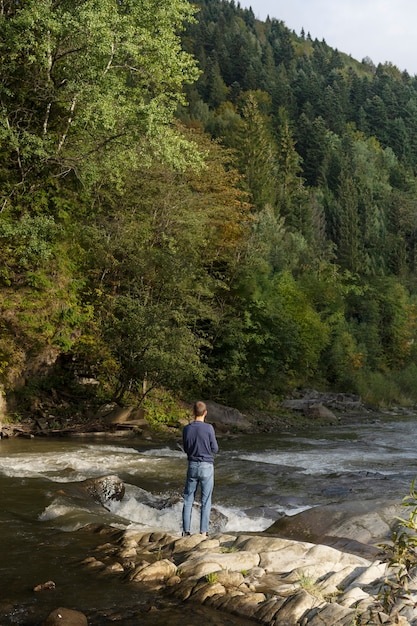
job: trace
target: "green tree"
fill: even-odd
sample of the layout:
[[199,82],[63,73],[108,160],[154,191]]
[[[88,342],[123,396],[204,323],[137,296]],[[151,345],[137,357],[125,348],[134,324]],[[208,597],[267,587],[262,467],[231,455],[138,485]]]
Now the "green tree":
[[261,209],[267,204],[275,205],[276,200],[275,179],[277,166],[276,157],[276,147],[268,118],[261,113],[258,101],[263,96],[262,92],[249,92],[244,99],[242,107],[242,117],[244,123],[236,144],[239,169],[243,173],[254,204],[257,209]]
[[25,0],[21,2],[5,0],[0,16],[0,137],[4,156],[7,160],[7,174],[2,186],[2,206],[16,194],[43,185],[46,176],[67,177],[71,174],[85,183],[97,182],[109,176],[116,180],[138,161],[144,162],[154,154],[179,165],[185,163],[190,146],[176,133],[172,123],[176,107],[183,101],[182,86],[195,80],[198,74],[194,60],[182,50],[179,34],[184,22],[191,19],[194,10],[186,0],[128,0],[122,4],[108,0],[98,3],[94,0],[79,0],[69,3],[64,0]]
[[[230,305],[229,298],[230,284],[244,249],[250,217],[244,194],[238,189],[239,175],[230,166],[230,158],[226,152],[200,134],[194,133],[194,139],[206,157],[205,171],[181,173],[161,164],[158,168],[136,170],[128,185],[117,195],[111,186],[102,186],[100,199],[101,209],[84,225],[81,237],[85,256],[85,270],[89,272],[89,302],[95,312],[89,354],[87,337],[82,337],[73,349],[77,359],[83,358],[88,367],[93,364],[95,372],[106,388],[120,401],[129,390],[141,397],[156,386],[164,386],[181,394],[188,389],[201,389],[207,374],[207,364],[212,345]],[[107,347],[97,368],[97,346],[103,339]]]
[[252,385],[254,384],[271,393],[281,393],[285,390],[308,380],[316,374],[321,353],[329,341],[329,328],[320,318],[305,293],[288,272],[283,272],[264,284],[264,288],[257,298],[251,302],[247,312],[246,331],[246,348],[247,374]]
[[301,158],[295,148],[295,143],[291,132],[289,126],[288,120],[284,118],[279,130],[279,141],[277,153],[277,172],[276,176],[277,194],[277,204],[280,215],[284,216],[286,223],[290,229],[299,231],[304,237],[308,237],[311,231],[311,217],[308,194],[304,186],[304,181],[302,174]]

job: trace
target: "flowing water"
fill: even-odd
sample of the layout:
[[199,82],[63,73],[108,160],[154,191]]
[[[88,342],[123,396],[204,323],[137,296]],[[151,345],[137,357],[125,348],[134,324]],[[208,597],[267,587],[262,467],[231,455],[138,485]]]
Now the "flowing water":
[[[181,607],[157,596],[149,596],[136,586],[117,579],[106,579],[81,567],[79,562],[106,540],[83,530],[88,524],[110,524],[119,529],[164,530],[181,534],[181,497],[186,468],[186,459],[176,442],[161,444],[132,439],[99,439],[80,438],[16,439],[0,440],[0,626],[38,626],[53,608],[64,606],[81,610],[88,616],[90,626],[102,626],[118,623],[124,626],[165,624],[187,626],[202,624],[217,626],[244,626],[248,621],[237,617],[220,615],[203,607]],[[217,528],[227,533],[256,532],[264,530],[283,514],[292,515],[313,506],[353,500],[401,500],[408,492],[417,471],[416,419],[382,417],[374,422],[329,428],[318,433],[291,433],[219,438],[220,451],[216,458],[214,505]],[[88,478],[116,473],[127,485],[123,501],[112,503],[109,511],[87,499],[71,496],[70,485]],[[55,581],[56,589],[34,593],[34,586],[49,580]],[[197,517],[194,513],[192,531],[197,531]]]

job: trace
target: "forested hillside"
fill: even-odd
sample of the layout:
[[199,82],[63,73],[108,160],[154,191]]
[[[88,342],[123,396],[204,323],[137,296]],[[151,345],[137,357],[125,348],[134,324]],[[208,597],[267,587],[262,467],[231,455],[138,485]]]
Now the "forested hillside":
[[0,383],[15,414],[34,410],[40,393],[72,398],[141,402],[158,390],[186,400],[199,395],[239,406],[273,408],[278,399],[300,385],[359,393],[368,401],[414,403],[417,398],[416,304],[417,182],[417,79],[388,64],[375,67],[370,60],[357,61],[304,33],[292,34],[278,18],[262,22],[233,2],[212,0],[191,4],[186,0],[128,0],[121,5],[108,0],[4,1],[0,13],[0,260]]

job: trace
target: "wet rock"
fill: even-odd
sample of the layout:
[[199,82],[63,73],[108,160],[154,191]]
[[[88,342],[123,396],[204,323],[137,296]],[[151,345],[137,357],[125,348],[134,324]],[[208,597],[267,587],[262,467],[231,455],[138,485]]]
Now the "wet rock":
[[76,610],[61,607],[52,611],[47,618],[42,624],[42,626],[88,626],[88,622],[86,616],[82,613]]
[[98,503],[104,505],[110,501],[113,500],[119,501],[123,499],[125,492],[125,485],[117,475],[110,475],[108,476],[103,476],[95,478],[87,479],[81,482],[78,486],[81,491],[83,491],[91,497]]
[[53,590],[57,587],[56,586],[54,582],[50,580],[50,581],[36,585],[33,590],[36,592],[38,592],[44,590]]

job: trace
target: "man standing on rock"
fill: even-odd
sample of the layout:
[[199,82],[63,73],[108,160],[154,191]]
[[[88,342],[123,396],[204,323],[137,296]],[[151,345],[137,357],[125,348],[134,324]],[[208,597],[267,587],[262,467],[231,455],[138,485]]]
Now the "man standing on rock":
[[218,452],[218,445],[213,426],[205,422],[207,411],[206,403],[200,401],[196,401],[193,408],[194,421],[183,428],[183,446],[188,458],[188,465],[184,495],[184,501],[182,517],[183,525],[183,535],[190,535],[192,508],[198,486],[200,485],[201,495],[200,534],[207,537],[210,516],[212,491],[214,486],[214,463],[213,454]]

